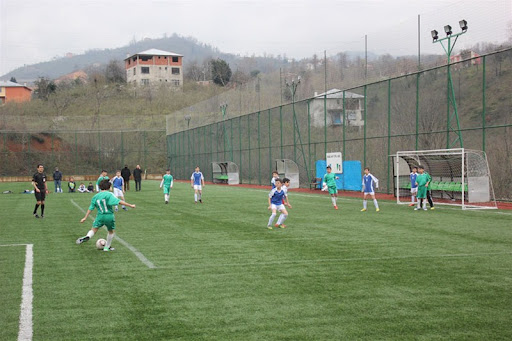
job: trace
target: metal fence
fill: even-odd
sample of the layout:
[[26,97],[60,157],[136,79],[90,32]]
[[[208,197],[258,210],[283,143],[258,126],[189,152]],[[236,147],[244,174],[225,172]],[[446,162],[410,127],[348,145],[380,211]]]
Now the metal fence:
[[[177,178],[188,179],[196,164],[202,168],[207,179],[211,180],[211,161],[232,161],[240,165],[240,178],[243,183],[263,185],[269,183],[275,159],[291,159],[299,165],[301,186],[306,188],[315,174],[315,160],[324,159],[326,152],[342,152],[343,160],[359,160],[380,179],[380,192],[391,193],[393,189],[393,164],[390,156],[400,150],[421,150],[454,147],[462,147],[487,151],[497,198],[512,199],[512,183],[508,180],[512,172],[512,95],[512,49],[502,51],[445,66],[422,71],[304,100],[178,132],[168,132],[167,143],[170,167]],[[458,119],[455,126],[451,104],[448,99],[448,76],[450,70],[454,88],[453,94],[458,108]]]
[[162,173],[167,165],[166,135],[164,130],[152,131],[80,131],[59,131],[47,132],[33,131],[29,132],[7,131],[0,131],[0,176],[11,176],[30,175],[34,173],[38,163],[44,164],[49,174],[56,166],[66,175],[76,175],[97,174],[102,168],[112,172],[127,165],[132,169],[138,164],[149,173]]

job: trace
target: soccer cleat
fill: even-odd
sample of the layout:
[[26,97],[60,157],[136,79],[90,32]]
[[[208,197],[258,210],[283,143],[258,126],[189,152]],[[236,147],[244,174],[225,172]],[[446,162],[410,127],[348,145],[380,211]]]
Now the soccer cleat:
[[202,204],[203,203],[201,198],[200,200],[199,198],[199,202]]
[[380,210],[380,208],[376,208],[376,212],[379,212]]
[[165,204],[168,204],[170,202],[166,201],[165,200]]
[[432,210],[433,210],[436,208],[434,207],[429,208]]
[[267,229],[272,230],[273,229],[272,226],[267,226]]
[[196,204],[199,202],[195,201],[195,205]]
[[417,208],[414,208],[415,211],[419,210],[419,208],[415,207]]
[[84,236],[86,237],[79,238],[76,240],[76,244],[78,245],[85,242],[89,240],[91,238],[88,236]]
[[34,214],[35,219],[36,218],[38,218],[40,217],[36,214]]
[[411,207],[415,205],[415,203],[410,203],[409,206]]
[[280,228],[284,229],[285,227],[286,229],[286,225],[282,224],[281,223]]
[[360,210],[362,211],[360,212],[363,212],[368,211],[366,210],[368,209],[364,208]]
[[338,210],[338,206],[334,206],[335,210]]
[[427,208],[423,208],[424,211],[427,211]]
[[118,208],[116,206],[115,211],[116,212],[118,212]]
[[278,228],[280,225],[276,223],[274,226]]
[[129,209],[126,207],[122,207],[123,210],[127,211]]
[[40,218],[43,219],[44,217],[44,215],[41,215]]
[[107,252],[111,251],[115,251],[115,248],[111,247],[104,247],[103,251]]

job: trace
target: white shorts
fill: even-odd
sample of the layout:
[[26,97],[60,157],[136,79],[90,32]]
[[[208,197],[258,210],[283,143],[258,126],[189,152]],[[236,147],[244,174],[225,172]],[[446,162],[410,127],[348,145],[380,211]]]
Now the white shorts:
[[285,205],[284,204],[274,205],[276,204],[271,204],[271,208],[272,210],[276,209],[276,210],[280,211],[285,209]]
[[114,196],[119,197],[124,197],[123,191],[117,188],[113,188],[113,192]]
[[364,192],[365,195],[375,195],[375,192]]
[[202,185],[195,185],[193,186],[194,190],[202,190]]
[[418,192],[418,188],[417,187],[415,188],[411,188],[410,192],[413,193],[417,193]]

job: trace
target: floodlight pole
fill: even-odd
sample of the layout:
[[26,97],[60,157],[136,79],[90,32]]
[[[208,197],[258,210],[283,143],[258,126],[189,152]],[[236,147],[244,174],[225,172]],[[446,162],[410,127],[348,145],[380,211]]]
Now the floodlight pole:
[[310,179],[308,163],[307,163],[302,143],[298,121],[296,117],[295,104],[295,96],[297,88],[300,83],[300,76],[297,81],[294,80],[290,83],[286,82],[286,86],[290,88],[292,96],[292,105],[293,119],[294,151],[294,162],[297,162],[296,154],[297,142],[298,138],[298,144],[301,149],[305,168],[307,177],[307,179]]
[[229,149],[228,150],[230,157],[230,161],[234,161],[233,158],[233,151],[231,145],[227,136],[226,123],[226,115],[228,104],[224,104],[220,106],[220,107],[222,114],[223,126],[224,142],[224,146],[226,152],[226,149]]
[[[467,32],[464,30],[463,32],[455,34],[451,34],[444,38],[438,40],[434,40],[433,43],[439,42],[443,48],[447,56],[447,135],[446,148],[449,149],[455,147],[458,142],[461,148],[463,148],[463,140],[460,125],[457,106],[450,65],[451,61],[451,55],[458,37]],[[453,141],[450,140],[450,133],[454,133],[456,135]],[[447,46],[442,42],[447,40]],[[452,45],[452,39],[455,38],[455,39]]]

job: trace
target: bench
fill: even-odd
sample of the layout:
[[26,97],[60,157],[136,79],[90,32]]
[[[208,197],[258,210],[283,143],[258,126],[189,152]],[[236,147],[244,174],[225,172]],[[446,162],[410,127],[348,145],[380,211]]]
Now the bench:
[[316,178],[316,177],[312,179],[310,185],[310,189],[321,189],[322,179],[323,178]]
[[228,175],[222,174],[218,175],[215,175],[213,178],[214,182],[221,183],[228,183],[229,178]]

